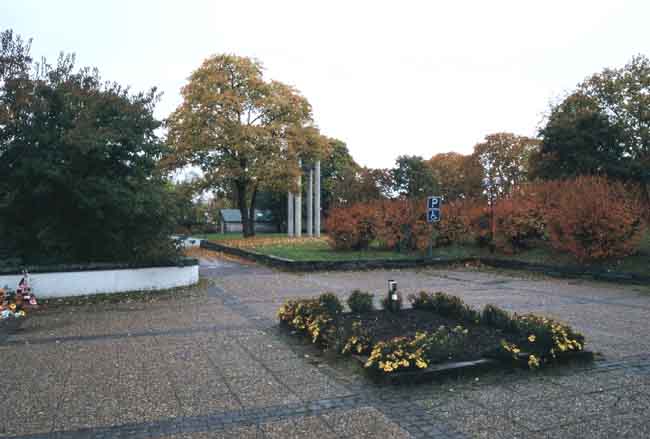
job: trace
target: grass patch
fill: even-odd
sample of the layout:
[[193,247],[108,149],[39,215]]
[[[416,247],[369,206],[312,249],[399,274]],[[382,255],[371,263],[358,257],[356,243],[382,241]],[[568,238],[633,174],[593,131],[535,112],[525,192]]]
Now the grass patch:
[[254,247],[254,251],[264,254],[276,256],[297,261],[336,261],[359,260],[385,260],[383,259],[396,260],[412,259],[422,256],[419,254],[408,254],[373,248],[361,251],[333,251],[325,240],[317,241],[280,244]]
[[637,254],[620,259],[601,261],[588,264],[581,264],[569,254],[560,252],[554,249],[546,242],[539,242],[535,247],[515,254],[491,253],[489,249],[475,246],[452,246],[434,249],[433,257],[450,258],[488,258],[517,261],[556,267],[564,267],[616,273],[629,273],[641,275],[650,275],[650,237],[646,236]]
[[[210,239],[225,245],[246,249],[260,253],[297,261],[349,261],[372,260],[407,260],[425,257],[427,252],[398,252],[379,248],[373,244],[368,250],[358,251],[344,251],[334,250],[329,246],[326,235],[320,238],[308,237],[290,238],[283,234],[261,234],[251,238],[244,238],[239,234],[214,234],[209,236],[217,239]],[[490,258],[515,261],[559,267],[567,267],[602,271],[648,275],[650,271],[650,232],[647,232],[640,244],[638,253],[625,258],[581,265],[570,254],[557,251],[546,241],[531,242],[531,248],[515,254],[492,253],[488,248],[471,245],[455,245],[433,249],[433,257],[447,259],[478,258]]]
[[[208,234],[193,234],[192,237],[200,239],[204,239],[210,241],[222,241],[237,240],[244,239],[243,233],[210,233]],[[254,237],[245,239],[249,239],[254,240],[260,238],[287,238],[287,233],[259,233]]]

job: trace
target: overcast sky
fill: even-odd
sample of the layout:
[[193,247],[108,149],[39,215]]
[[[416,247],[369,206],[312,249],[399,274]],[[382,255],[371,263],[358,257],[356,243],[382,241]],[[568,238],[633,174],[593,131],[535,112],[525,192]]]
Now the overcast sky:
[[97,66],[104,77],[141,90],[156,86],[165,93],[157,113],[163,119],[180,103],[179,91],[192,71],[210,54],[227,53],[255,57],[264,63],[267,77],[296,86],[313,106],[315,120],[323,133],[346,142],[358,163],[374,167],[390,167],[399,154],[417,154],[428,158],[439,152],[455,151],[467,154],[487,134],[506,130],[523,135],[535,135],[548,105],[591,73],[625,64],[634,54],[650,54],[650,1],[642,0],[459,1],[309,1],[121,0],[101,1],[1,0],[0,5],[0,29],[11,28],[25,37],[33,37],[32,54],[54,59],[59,51],[76,52],[79,65]]

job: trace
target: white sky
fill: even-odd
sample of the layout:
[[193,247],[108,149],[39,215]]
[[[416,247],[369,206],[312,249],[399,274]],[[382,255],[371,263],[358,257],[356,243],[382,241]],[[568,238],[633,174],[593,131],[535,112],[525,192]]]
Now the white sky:
[[104,1],[0,0],[0,29],[11,28],[25,37],[34,37],[32,54],[54,59],[59,51],[76,52],[79,65],[97,66],[104,77],[141,90],[156,86],[165,93],[156,113],[164,119],[180,102],[179,90],[189,75],[209,55],[223,52],[259,58],[267,69],[267,77],[296,86],[313,105],[315,119],[324,134],[344,140],[359,163],[374,167],[390,167],[399,154],[417,154],[428,158],[437,153],[451,151],[466,153],[487,134],[502,131],[534,136],[548,104],[587,76],[606,67],[621,66],[637,53],[650,54],[649,0],[480,1],[320,1],[296,1],[120,0]]

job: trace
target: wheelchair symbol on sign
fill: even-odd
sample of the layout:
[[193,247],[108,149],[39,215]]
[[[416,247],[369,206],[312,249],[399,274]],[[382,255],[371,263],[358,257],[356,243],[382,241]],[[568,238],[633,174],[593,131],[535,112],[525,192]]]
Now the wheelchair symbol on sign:
[[428,222],[439,222],[440,220],[440,209],[436,208],[432,209],[428,209]]

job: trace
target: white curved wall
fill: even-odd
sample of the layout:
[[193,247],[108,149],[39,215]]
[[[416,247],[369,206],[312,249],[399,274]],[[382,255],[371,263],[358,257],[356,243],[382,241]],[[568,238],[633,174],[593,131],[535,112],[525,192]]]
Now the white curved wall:
[[[48,298],[134,291],[145,290],[159,290],[192,285],[197,283],[199,279],[199,265],[183,267],[164,267],[129,269],[64,272],[40,273],[29,274],[32,288],[37,298]],[[14,290],[22,276],[19,275],[0,275],[0,287],[8,286]]]

